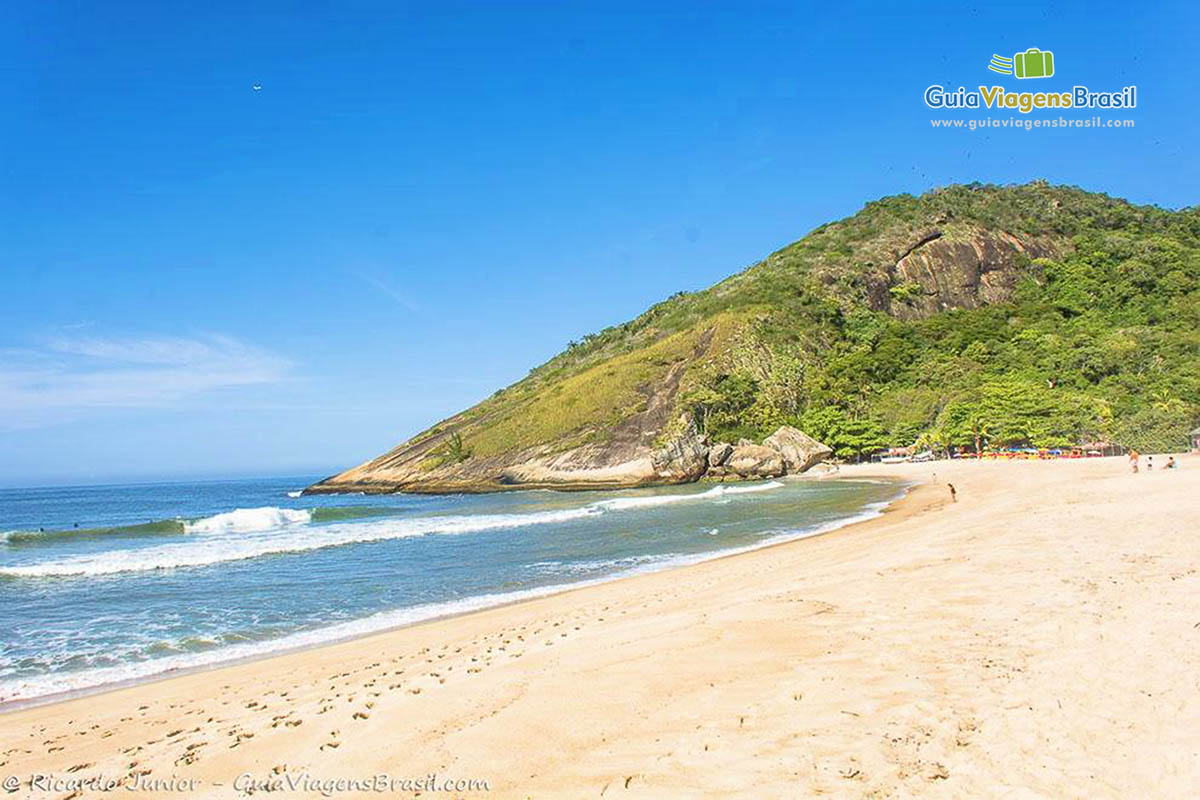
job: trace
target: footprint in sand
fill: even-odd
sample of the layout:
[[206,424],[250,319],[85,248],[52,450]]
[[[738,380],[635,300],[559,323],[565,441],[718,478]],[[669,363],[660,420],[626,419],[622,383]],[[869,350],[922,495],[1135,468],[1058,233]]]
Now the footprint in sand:
[[[230,745],[230,749],[236,748],[244,741],[253,738],[256,734],[249,732],[241,732],[236,734],[234,743]],[[229,733],[233,736],[233,730]]]
[[207,744],[207,742],[199,742],[188,746],[180,757],[174,761],[176,766],[183,765],[189,765],[195,763],[199,758],[199,749]]

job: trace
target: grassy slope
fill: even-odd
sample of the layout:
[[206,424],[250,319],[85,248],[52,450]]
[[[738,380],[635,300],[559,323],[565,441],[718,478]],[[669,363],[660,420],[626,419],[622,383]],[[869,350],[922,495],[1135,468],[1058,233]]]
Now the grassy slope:
[[639,388],[660,382],[672,365],[689,361],[703,332],[710,328],[716,329],[715,346],[720,350],[736,321],[735,315],[727,314],[705,321],[704,325],[650,339],[645,347],[619,353],[586,367],[566,368],[525,381],[501,392],[480,406],[480,415],[494,414],[490,422],[468,432],[473,455],[488,456],[556,441],[562,448],[599,441],[620,421],[644,408],[646,398]]

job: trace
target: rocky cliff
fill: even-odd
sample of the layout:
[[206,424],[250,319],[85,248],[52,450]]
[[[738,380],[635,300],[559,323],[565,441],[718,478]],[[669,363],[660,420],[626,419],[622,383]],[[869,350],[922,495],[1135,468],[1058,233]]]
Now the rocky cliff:
[[759,445],[745,439],[736,445],[723,442],[710,443],[709,438],[690,429],[656,448],[643,445],[629,451],[624,458],[602,448],[584,448],[555,456],[534,451],[509,457],[424,467],[420,453],[395,452],[307,488],[306,493],[332,493],[350,491],[385,493],[404,491],[421,493],[484,492],[515,488],[608,489],[692,482],[703,478],[720,481],[758,480],[802,473],[832,455],[831,449],[795,429],[785,425]]

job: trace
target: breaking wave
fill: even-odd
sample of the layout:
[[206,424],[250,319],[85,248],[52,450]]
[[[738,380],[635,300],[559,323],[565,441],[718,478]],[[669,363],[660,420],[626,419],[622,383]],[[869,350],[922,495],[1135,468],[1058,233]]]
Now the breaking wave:
[[186,523],[184,527],[186,533],[245,532],[265,531],[292,525],[308,523],[312,518],[311,511],[273,507],[261,507],[259,508],[237,509]]
[[303,552],[337,546],[436,534],[460,534],[573,520],[599,512],[586,507],[581,509],[523,514],[429,517],[359,523],[332,524],[319,527],[298,525],[283,531],[275,530],[239,537],[211,536],[189,541],[133,550],[117,550],[26,565],[3,567],[0,574],[15,577],[90,576],[202,566],[272,555]]
[[[0,567],[0,576],[19,578],[93,576],[199,567],[272,555],[300,553],[332,547],[430,535],[453,535],[574,521],[602,513],[636,510],[683,502],[710,501],[783,487],[784,483],[773,481],[761,484],[734,486],[720,485],[703,492],[621,497],[598,501],[579,508],[525,513],[420,517],[353,522],[335,521],[400,512],[396,509],[377,507],[331,507],[309,510],[268,507],[239,509],[188,522],[173,521],[160,532],[194,534],[190,540],[136,549],[122,549],[25,564]],[[331,524],[311,525],[322,520]]]
[[0,541],[11,546],[31,546],[93,538],[162,535],[177,535],[187,533],[249,532],[267,530],[312,522],[329,522],[399,514],[403,511],[395,506],[320,506],[309,510],[282,509],[271,507],[240,509],[194,520],[170,519],[126,525],[80,529],[34,530],[16,530],[0,532]]

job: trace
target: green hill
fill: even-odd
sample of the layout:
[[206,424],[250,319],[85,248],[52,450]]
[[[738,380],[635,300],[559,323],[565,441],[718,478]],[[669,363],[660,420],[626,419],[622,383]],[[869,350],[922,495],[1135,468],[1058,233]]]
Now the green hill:
[[693,479],[670,468],[671,450],[696,432],[707,442],[761,439],[786,423],[830,444],[840,457],[851,459],[889,445],[974,446],[979,442],[1053,447],[1100,439],[1153,451],[1182,449],[1200,413],[1200,212],[1139,206],[1101,194],[1037,182],[1020,186],[966,185],[880,199],[847,219],[824,225],[765,260],[703,291],[674,295],[632,320],[577,341],[520,381],[379,457],[312,487],[312,491],[455,491],[527,486],[619,486]]

